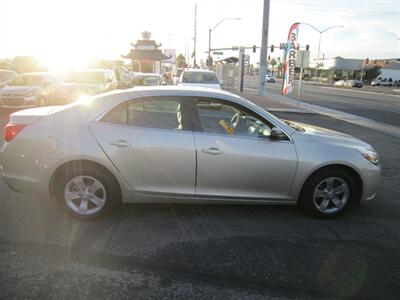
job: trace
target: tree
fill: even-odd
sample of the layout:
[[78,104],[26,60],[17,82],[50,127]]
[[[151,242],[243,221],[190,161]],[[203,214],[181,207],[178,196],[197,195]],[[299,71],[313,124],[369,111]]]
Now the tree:
[[179,54],[176,58],[176,60],[175,61],[178,68],[184,68],[186,65],[186,60],[184,55],[183,54]]
[[381,74],[381,70],[380,72],[381,67],[377,66],[374,66],[370,68],[366,71],[365,79],[369,81],[371,81],[376,78]]
[[275,72],[275,67],[277,64],[277,63],[276,59],[272,58],[269,62],[270,67],[271,65],[272,74],[276,73]]
[[17,56],[12,60],[11,64],[11,68],[17,72],[20,73],[30,72],[41,71],[44,69],[39,66],[39,64],[35,58],[31,56]]

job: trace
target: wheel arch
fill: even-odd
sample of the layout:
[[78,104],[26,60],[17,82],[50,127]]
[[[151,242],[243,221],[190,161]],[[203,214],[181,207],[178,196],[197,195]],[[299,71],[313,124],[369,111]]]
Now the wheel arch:
[[101,164],[97,162],[91,160],[85,159],[77,159],[75,160],[67,161],[57,167],[53,173],[50,179],[48,188],[50,196],[53,197],[55,193],[54,189],[56,180],[65,170],[74,170],[86,168],[93,168],[105,173],[109,175],[116,185],[119,194],[119,198],[122,202],[122,192],[121,185],[116,176],[108,168]]
[[360,203],[364,187],[362,178],[358,171],[354,168],[345,164],[335,163],[337,164],[332,164],[321,166],[312,171],[307,177],[304,181],[302,185],[299,193],[297,198],[298,202],[303,192],[303,190],[307,183],[310,179],[313,176],[317,173],[330,168],[338,168],[343,170],[350,174],[354,180],[356,185],[356,194],[354,199],[357,204]]

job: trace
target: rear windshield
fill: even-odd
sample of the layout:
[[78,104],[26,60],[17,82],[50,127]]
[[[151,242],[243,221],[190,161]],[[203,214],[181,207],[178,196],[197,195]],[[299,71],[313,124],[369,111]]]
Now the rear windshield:
[[40,86],[44,78],[44,76],[42,75],[25,75],[23,76],[19,76],[13,79],[9,84],[11,86]]
[[151,86],[160,85],[160,78],[157,76],[134,76],[131,81],[132,85],[137,86]]
[[182,82],[185,83],[198,83],[213,84],[217,84],[218,82],[217,78],[215,74],[210,72],[184,72],[182,78]]
[[104,73],[102,72],[76,72],[72,74],[70,78],[70,82],[75,83],[94,84],[99,84],[104,83]]

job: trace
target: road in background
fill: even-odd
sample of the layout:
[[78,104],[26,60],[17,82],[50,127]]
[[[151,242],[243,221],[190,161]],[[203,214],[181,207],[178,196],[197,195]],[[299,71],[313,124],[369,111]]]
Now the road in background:
[[[394,95],[383,93],[377,93],[363,90],[363,88],[359,89],[346,89],[321,86],[305,83],[300,90],[302,90],[300,100],[309,103],[353,114],[374,120],[378,122],[384,123],[400,127],[400,95]],[[245,92],[252,93],[256,93],[257,85],[257,79],[252,77],[247,77],[244,84],[245,88]],[[266,83],[266,90],[274,94],[280,95],[283,81],[279,80],[275,83]],[[297,100],[297,94],[298,82],[296,81],[294,85],[294,89],[293,93],[290,97]],[[383,88],[381,87],[377,89],[385,89],[389,90],[392,88]]]

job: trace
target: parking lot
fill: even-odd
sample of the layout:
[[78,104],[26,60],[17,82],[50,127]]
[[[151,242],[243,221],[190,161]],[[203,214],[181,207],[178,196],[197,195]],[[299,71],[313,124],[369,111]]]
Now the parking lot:
[[[382,176],[376,199],[362,207],[353,208],[340,218],[329,221],[313,219],[295,207],[220,205],[130,205],[102,220],[90,222],[80,222],[69,218],[44,195],[23,196],[11,191],[0,182],[0,270],[1,298],[84,298],[88,299],[101,298],[205,298],[214,299],[235,298],[239,299],[292,298],[348,298],[353,297],[362,299],[395,298],[400,292],[400,201],[400,145],[398,139],[372,130],[314,114],[279,112],[279,117],[325,127],[354,135],[373,145],[381,156]],[[6,124],[8,116],[3,111],[0,124]]]

